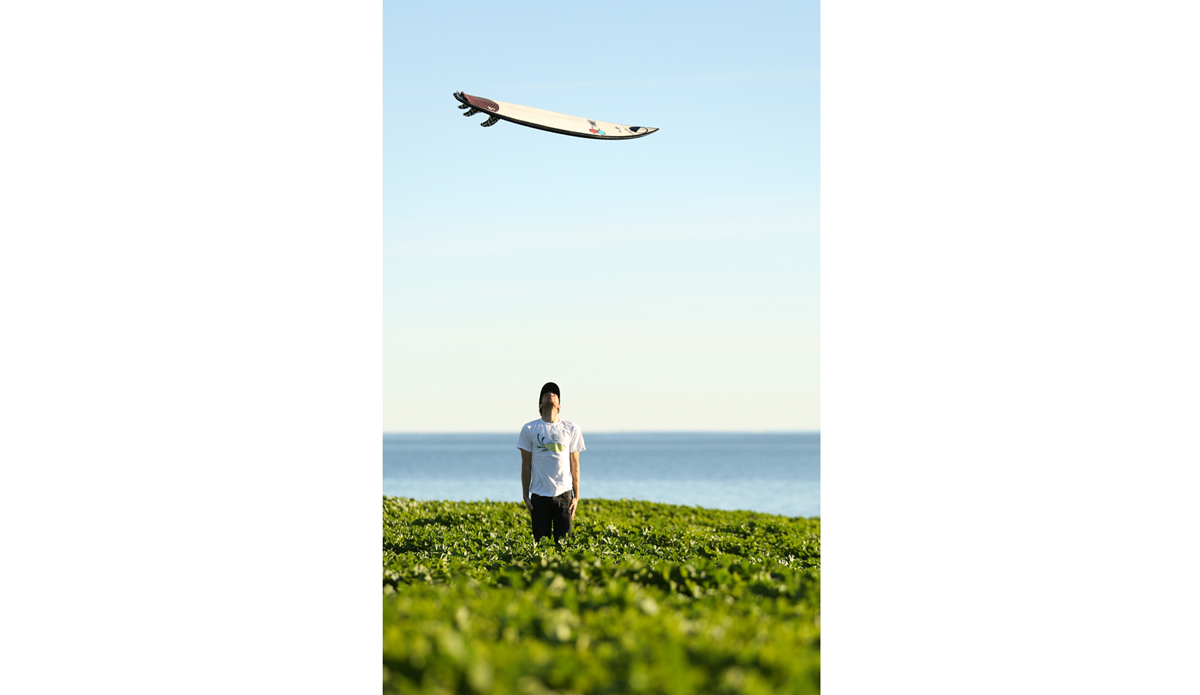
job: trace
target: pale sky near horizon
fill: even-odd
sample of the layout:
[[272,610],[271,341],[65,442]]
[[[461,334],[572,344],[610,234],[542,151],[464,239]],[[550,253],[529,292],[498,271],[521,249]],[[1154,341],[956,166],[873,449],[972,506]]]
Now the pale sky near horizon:
[[[745,431],[819,430],[819,10],[816,2],[650,3],[617,13],[595,6],[550,4],[384,3],[383,275],[384,297],[383,432],[513,432],[534,417],[541,384],[555,380],[563,390],[563,416],[590,431]],[[662,130],[644,138],[616,143],[573,138],[506,123],[481,129],[482,115],[464,118],[451,95],[456,90],[501,101]]]

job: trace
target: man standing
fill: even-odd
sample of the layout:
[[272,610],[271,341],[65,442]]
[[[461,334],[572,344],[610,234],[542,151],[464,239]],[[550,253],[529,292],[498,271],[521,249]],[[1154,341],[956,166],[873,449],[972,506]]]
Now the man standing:
[[535,543],[552,532],[556,544],[571,531],[573,520],[579,499],[579,455],[585,448],[580,426],[560,418],[561,398],[559,387],[552,381],[543,386],[539,395],[539,407],[541,418],[525,424],[520,433],[518,447],[521,452],[523,498],[531,516]]

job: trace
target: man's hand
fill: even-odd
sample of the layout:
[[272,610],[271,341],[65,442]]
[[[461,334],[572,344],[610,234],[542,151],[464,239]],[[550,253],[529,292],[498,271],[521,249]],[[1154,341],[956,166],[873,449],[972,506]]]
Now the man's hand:
[[573,497],[569,508],[571,521],[573,522],[575,515],[576,510],[579,500],[577,497]]
[[528,498],[524,498],[524,502],[526,507],[530,514],[532,514],[533,510],[533,508],[531,502]]

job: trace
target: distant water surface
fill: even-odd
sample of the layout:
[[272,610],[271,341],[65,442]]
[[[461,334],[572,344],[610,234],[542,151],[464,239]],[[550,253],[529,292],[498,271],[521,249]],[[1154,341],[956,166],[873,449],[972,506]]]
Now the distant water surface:
[[[586,451],[580,455],[581,498],[634,499],[729,510],[748,510],[803,517],[820,516],[820,433],[591,433],[584,432]],[[419,499],[521,501],[520,458],[515,430],[512,434],[383,434],[383,494]]]

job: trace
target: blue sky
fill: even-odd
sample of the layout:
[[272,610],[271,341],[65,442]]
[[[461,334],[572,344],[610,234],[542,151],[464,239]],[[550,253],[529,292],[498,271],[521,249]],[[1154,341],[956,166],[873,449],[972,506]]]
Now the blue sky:
[[[819,13],[817,3],[650,3],[617,13],[594,5],[384,3],[383,275],[384,279],[383,431],[511,431],[536,416],[536,395],[543,381],[554,380],[563,388],[563,416],[590,430],[819,430]],[[482,116],[463,118],[450,93],[459,90],[500,101],[661,130],[645,138],[615,143],[573,138],[505,123],[481,129]]]

